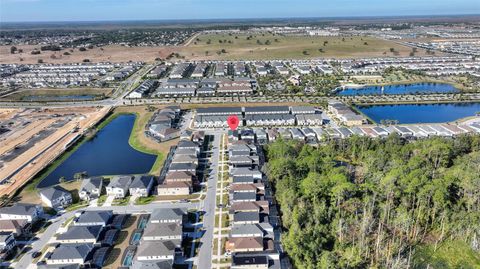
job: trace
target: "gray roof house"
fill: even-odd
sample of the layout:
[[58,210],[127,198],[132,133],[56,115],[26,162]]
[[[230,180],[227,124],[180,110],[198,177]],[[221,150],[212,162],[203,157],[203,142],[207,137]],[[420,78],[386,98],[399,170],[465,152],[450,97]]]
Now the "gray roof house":
[[98,198],[101,194],[103,186],[103,177],[91,177],[89,178],[83,179],[83,181],[81,187],[79,191],[79,197],[81,200],[90,201],[90,200]]
[[43,209],[40,205],[21,203],[17,203],[13,205],[6,207],[0,207],[0,220],[22,220],[24,219],[30,222],[34,222],[43,215]]
[[64,233],[57,236],[57,242],[67,244],[89,243],[93,244],[97,243],[98,240],[103,229],[103,226],[99,225],[94,226],[72,226]]
[[154,183],[154,177],[150,175],[142,175],[140,176],[135,176],[129,188],[130,195],[140,197],[148,197],[152,189],[152,187]]
[[48,265],[67,264],[83,264],[90,259],[93,248],[92,244],[59,244],[47,258],[46,262]]
[[173,261],[175,256],[175,251],[178,245],[178,242],[166,241],[142,241],[138,247],[134,258],[138,261],[149,261],[166,260]]
[[72,204],[73,200],[72,201],[72,196],[70,192],[59,186],[54,186],[52,187],[40,190],[39,193],[41,199],[43,203],[52,208],[64,208]]
[[258,213],[254,212],[236,212],[235,214],[234,212],[233,224],[253,224],[260,223],[260,217]]
[[107,195],[111,196],[115,196],[115,198],[123,198],[127,196],[128,194],[129,189],[131,182],[132,184],[133,176],[128,175],[126,176],[116,176],[112,178],[109,184],[106,188]]
[[75,221],[72,225],[79,226],[100,226],[104,227],[108,225],[113,216],[113,211],[111,210],[97,210],[93,211],[86,211],[81,214]]
[[186,218],[187,210],[184,208],[160,208],[158,209],[154,209],[150,217],[150,222],[153,223],[182,223]]
[[142,240],[146,241],[169,240],[183,240],[182,229],[182,225],[179,223],[149,223],[143,231]]

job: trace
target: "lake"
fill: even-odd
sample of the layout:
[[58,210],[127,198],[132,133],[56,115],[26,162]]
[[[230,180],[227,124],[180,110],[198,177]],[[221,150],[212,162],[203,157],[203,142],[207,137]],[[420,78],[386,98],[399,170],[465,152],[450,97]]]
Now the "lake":
[[135,115],[120,115],[103,128],[91,139],[85,142],[62,163],[38,184],[39,188],[50,186],[58,183],[61,176],[63,176],[68,180],[72,180],[75,173],[86,171],[89,176],[129,174],[137,174],[148,173],[156,160],[156,155],[145,154],[136,150],[129,145],[128,140],[135,121]]
[[451,122],[463,118],[476,115],[474,114],[480,111],[480,103],[448,103],[446,104],[410,104],[388,105],[357,106],[358,109],[373,120],[378,123],[382,120],[396,120],[400,123],[406,124],[419,123],[432,123]]
[[383,86],[383,92],[382,90],[382,86],[369,86],[361,88],[347,88],[343,90],[338,91],[337,95],[343,96],[362,95],[379,95],[383,94],[387,95],[400,94],[407,94],[430,93],[455,93],[460,91],[453,86],[449,84],[435,83],[414,83],[416,84],[392,85]]

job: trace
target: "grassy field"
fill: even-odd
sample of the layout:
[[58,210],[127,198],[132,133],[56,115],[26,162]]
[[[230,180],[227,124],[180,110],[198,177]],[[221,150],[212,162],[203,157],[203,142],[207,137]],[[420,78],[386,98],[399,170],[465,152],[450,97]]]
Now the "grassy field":
[[[282,36],[270,34],[247,35],[243,34],[236,35],[222,34],[209,34],[207,35],[201,35],[192,43],[180,50],[181,55],[191,59],[244,60],[267,59],[300,59],[320,57],[336,57],[340,58],[361,57],[400,56],[408,56],[411,51],[411,48],[393,42],[370,37],[319,37],[297,36]],[[418,50],[417,55],[425,55],[425,50]],[[389,51],[392,47],[396,53]],[[226,52],[222,53],[223,48]]]
[[44,89],[26,90],[18,91],[14,93],[5,96],[0,99],[5,100],[12,100],[16,101],[21,100],[29,96],[37,96],[54,97],[74,95],[92,95],[98,98],[103,96],[107,97],[111,95],[114,89],[104,88],[106,89],[100,88],[93,89],[89,88],[72,88],[70,89]]
[[413,260],[415,265],[411,268],[419,269],[428,268],[434,269],[459,268],[468,269],[466,268],[476,269],[480,268],[480,253],[473,251],[466,243],[459,241],[447,241],[438,245],[436,252],[433,245],[421,246],[417,248]]

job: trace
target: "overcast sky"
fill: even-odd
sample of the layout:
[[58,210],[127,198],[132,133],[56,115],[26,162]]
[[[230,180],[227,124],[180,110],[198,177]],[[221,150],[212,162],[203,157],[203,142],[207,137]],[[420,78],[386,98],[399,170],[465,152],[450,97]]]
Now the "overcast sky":
[[235,18],[271,18],[294,17],[337,17],[362,16],[429,15],[480,14],[480,0],[327,0],[190,0],[0,0],[0,21],[6,22],[11,21],[86,21],[109,20],[151,20],[174,19],[212,19]]

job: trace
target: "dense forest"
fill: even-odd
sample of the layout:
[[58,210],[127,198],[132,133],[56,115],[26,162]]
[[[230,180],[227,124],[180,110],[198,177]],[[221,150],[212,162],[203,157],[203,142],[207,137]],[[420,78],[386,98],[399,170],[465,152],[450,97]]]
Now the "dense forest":
[[302,268],[439,268],[431,265],[419,266],[413,257],[420,246],[428,246],[434,250],[444,242],[461,242],[477,259],[473,265],[456,264],[452,268],[479,268],[478,259],[480,255],[480,136],[465,136],[454,139],[436,138],[414,141],[407,141],[393,134],[385,139],[374,139],[363,137],[354,137],[345,140],[329,141],[316,148],[297,141],[278,141],[265,147],[268,162],[266,172],[275,189],[275,195],[281,209],[284,232],[282,242],[295,267]]

